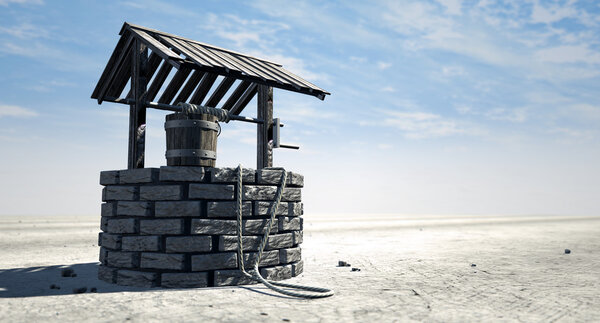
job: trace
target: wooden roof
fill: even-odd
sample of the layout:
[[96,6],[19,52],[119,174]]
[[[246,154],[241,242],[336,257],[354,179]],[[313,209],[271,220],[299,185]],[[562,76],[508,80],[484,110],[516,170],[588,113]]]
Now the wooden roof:
[[[99,104],[106,100],[112,100],[120,98],[131,78],[132,55],[134,39],[137,39],[146,45],[150,51],[146,77],[149,83],[146,94],[146,101],[154,101],[158,94],[162,94],[156,102],[170,104],[185,102],[215,107],[220,103],[222,108],[238,114],[257,93],[257,85],[261,84],[314,96],[322,100],[330,93],[320,88],[285,69],[279,64],[159,31],[127,23],[124,24],[120,32],[121,37],[116,46],[92,95],[92,99],[97,99]],[[213,89],[218,77],[222,76],[218,85]],[[131,90],[124,98],[132,98]],[[227,92],[231,92],[227,98],[223,100]]]

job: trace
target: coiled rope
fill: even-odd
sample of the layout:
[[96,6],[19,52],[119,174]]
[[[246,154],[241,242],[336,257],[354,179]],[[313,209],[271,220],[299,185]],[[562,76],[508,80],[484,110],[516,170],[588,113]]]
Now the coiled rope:
[[[237,250],[238,256],[239,269],[245,276],[262,283],[267,287],[279,293],[293,297],[314,299],[328,297],[335,294],[331,289],[278,282],[266,279],[261,276],[259,269],[259,265],[263,252],[268,240],[272,224],[274,220],[276,211],[280,203],[283,191],[286,185],[287,173],[284,168],[270,168],[273,169],[282,170],[281,183],[277,190],[275,199],[270,208],[269,212],[270,216],[263,231],[263,235],[256,258],[253,265],[253,269],[250,274],[245,270],[243,252],[243,245],[242,232],[243,228],[242,215],[242,167],[240,164],[237,169],[237,203],[236,207],[237,215],[237,230],[238,246]],[[288,289],[292,289],[310,292],[310,293],[296,291]],[[284,289],[279,287],[290,288]]]
[[227,123],[230,121],[230,118],[228,110],[221,109],[192,104],[183,102],[181,102],[176,105],[182,107],[182,112],[188,115],[193,114],[206,114],[216,116],[219,121]]

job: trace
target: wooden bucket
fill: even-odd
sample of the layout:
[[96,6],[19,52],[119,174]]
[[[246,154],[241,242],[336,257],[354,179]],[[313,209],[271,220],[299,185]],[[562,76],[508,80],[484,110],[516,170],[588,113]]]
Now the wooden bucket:
[[165,128],[166,134],[166,157],[168,166],[202,166],[215,167],[216,159],[217,141],[217,137],[219,126],[216,122],[217,118],[215,116],[203,114],[195,114],[189,115],[181,113],[173,113],[166,116]]

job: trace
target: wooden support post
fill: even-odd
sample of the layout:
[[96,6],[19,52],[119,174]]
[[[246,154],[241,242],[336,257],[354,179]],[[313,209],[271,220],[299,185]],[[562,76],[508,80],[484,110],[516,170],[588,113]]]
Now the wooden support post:
[[146,108],[145,103],[146,99],[147,81],[146,77],[148,66],[148,49],[142,42],[136,39],[133,48],[131,78],[131,92],[133,96],[134,103],[130,105],[129,132],[128,161],[128,169],[140,168],[144,168],[145,138],[146,114]]
[[261,119],[265,121],[257,126],[257,169],[260,169],[273,166],[272,157],[272,145],[268,144],[272,140],[273,112],[273,88],[265,85],[258,85],[257,108],[257,119]]

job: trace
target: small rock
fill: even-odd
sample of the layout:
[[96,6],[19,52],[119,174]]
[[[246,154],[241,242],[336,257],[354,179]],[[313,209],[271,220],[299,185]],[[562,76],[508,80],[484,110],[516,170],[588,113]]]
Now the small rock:
[[471,266],[472,267],[476,267],[476,264],[472,263]]
[[281,320],[285,322],[290,322],[290,319],[284,318]]
[[566,254],[570,254],[571,252],[571,250],[569,249],[565,249],[564,252]]
[[96,293],[97,292],[97,288],[96,287],[92,287],[90,290],[91,293]]
[[339,262],[338,260],[338,267],[349,267],[352,265],[344,261],[340,260]]
[[87,287],[79,287],[81,288],[77,288],[73,289],[73,293],[78,294],[85,293],[87,291]]
[[361,269],[359,268],[353,268],[350,270],[354,272],[355,271],[361,271]]
[[267,316],[268,316],[268,313],[262,312],[261,311],[260,315]]
[[70,268],[63,268],[61,271],[61,276],[64,277],[73,277],[75,274],[74,270]]

